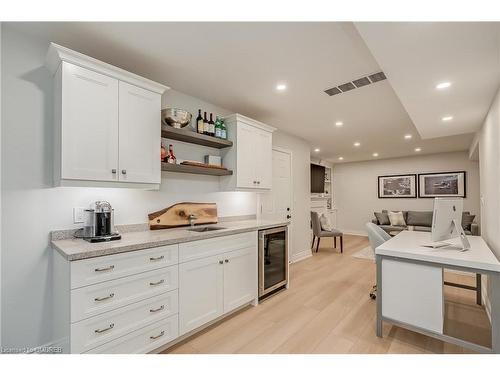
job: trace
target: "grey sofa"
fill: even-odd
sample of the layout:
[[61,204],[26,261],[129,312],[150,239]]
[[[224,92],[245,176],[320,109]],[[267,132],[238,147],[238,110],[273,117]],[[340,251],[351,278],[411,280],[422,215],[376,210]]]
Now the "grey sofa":
[[[382,210],[382,212],[375,212],[375,218],[371,221],[388,233],[392,231],[403,230],[408,229],[408,226],[412,226],[414,231],[422,231],[431,232],[433,211],[402,211],[406,226],[392,226],[388,220],[387,214],[388,210]],[[479,235],[479,228],[477,224],[473,222],[475,215],[471,215],[469,211],[464,211],[462,215],[462,225],[466,234],[469,235]]]

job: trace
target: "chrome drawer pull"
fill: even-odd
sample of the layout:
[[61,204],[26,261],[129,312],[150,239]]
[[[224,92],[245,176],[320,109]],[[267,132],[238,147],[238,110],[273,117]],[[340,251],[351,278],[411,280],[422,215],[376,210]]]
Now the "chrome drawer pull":
[[111,265],[111,266],[103,268],[97,268],[96,267],[95,272],[99,272],[110,271],[114,269],[114,265]]
[[154,340],[159,338],[163,336],[164,336],[165,332],[166,331],[161,331],[161,333],[155,336],[149,336],[151,337],[149,338]]
[[155,282],[150,282],[150,286],[156,286],[161,284],[165,282],[165,280],[163,279],[159,280],[161,281]]
[[95,333],[103,333],[110,330],[114,328],[114,323],[111,323],[108,328],[102,329],[97,329],[96,328]]
[[110,293],[112,294],[109,294],[109,296],[103,297],[96,297],[94,300],[97,302],[104,301],[110,299],[114,297],[114,293]]
[[162,256],[156,257],[150,257],[150,261],[156,261],[164,259],[164,258],[163,254]]
[[158,308],[156,309],[150,309],[151,314],[152,313],[164,310],[164,307],[166,306],[162,305]]

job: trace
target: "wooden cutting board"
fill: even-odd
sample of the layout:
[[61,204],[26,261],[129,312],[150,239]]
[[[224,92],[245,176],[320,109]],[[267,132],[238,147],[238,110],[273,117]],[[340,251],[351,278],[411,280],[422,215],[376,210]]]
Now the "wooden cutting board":
[[217,207],[215,203],[202,203],[182,202],[159,211],[148,214],[150,229],[153,230],[164,229],[189,225],[188,217],[192,214],[196,215],[195,223],[196,225],[201,224],[214,224],[218,222]]

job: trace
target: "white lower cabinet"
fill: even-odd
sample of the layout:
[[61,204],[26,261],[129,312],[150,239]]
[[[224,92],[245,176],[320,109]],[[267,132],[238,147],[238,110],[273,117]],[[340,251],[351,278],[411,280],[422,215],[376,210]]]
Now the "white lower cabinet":
[[[218,255],[191,261],[179,265],[179,289],[180,335],[185,334],[257,298],[257,235],[254,231],[254,244],[250,246],[240,240],[246,236],[235,237],[233,244],[228,244],[228,249],[220,248],[220,254]],[[239,248],[242,243],[249,247]],[[237,249],[226,252],[232,247]]]
[[77,353],[145,353],[154,351],[234,310],[257,299],[257,231],[250,232],[207,239],[69,262],[57,254],[54,259],[54,337],[62,344],[64,352]]
[[182,335],[194,329],[219,317],[223,312],[223,292],[224,274],[223,261],[220,256],[214,256],[184,263],[179,266],[180,306],[180,334]]

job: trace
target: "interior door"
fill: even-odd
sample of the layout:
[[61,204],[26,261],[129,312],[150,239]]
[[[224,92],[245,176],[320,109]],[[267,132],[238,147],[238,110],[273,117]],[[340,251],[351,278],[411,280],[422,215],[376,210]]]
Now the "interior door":
[[118,80],[75,65],[63,62],[62,69],[62,128],[61,143],[62,147],[61,162],[61,178],[100,181],[117,181],[118,155]]
[[257,188],[256,179],[256,157],[259,150],[255,148],[257,143],[256,132],[257,128],[243,123],[238,123],[237,138],[237,187],[242,188]]
[[291,207],[291,193],[292,189],[291,182],[291,153],[286,151],[274,149],[272,152],[272,188],[270,192],[264,193],[261,194],[261,213],[264,218],[275,220],[291,220],[292,216]]
[[245,249],[239,250],[224,254],[224,313],[229,312],[256,298],[257,296],[257,287],[258,283],[257,278],[257,250],[254,246]]
[[161,176],[160,146],[161,142],[161,95],[124,82],[120,81],[119,86],[119,179],[125,182],[148,183],[161,183]]
[[179,330],[181,335],[201,326],[223,314],[223,286],[224,269],[223,256],[220,255],[179,264]]

